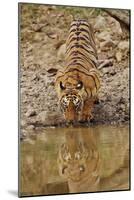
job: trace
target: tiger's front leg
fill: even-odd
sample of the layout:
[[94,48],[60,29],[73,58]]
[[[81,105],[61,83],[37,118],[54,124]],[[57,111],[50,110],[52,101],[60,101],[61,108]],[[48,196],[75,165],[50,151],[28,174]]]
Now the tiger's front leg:
[[81,114],[80,119],[81,122],[90,121],[92,119],[93,119],[92,111],[94,106],[94,99],[89,99],[85,101],[83,107]]

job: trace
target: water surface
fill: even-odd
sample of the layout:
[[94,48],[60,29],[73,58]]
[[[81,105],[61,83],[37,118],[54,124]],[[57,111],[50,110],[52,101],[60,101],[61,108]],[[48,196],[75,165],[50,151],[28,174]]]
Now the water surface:
[[20,196],[55,194],[89,192],[119,190],[129,190],[129,128],[127,125],[123,126],[102,126],[75,128],[72,127],[68,128],[45,128],[31,132],[30,136],[20,143]]

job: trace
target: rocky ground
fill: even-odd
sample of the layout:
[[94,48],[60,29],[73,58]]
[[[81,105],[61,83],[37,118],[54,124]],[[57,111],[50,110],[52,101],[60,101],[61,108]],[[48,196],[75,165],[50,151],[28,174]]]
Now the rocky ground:
[[21,131],[22,135],[27,134],[27,130],[31,130],[39,126],[51,126],[62,125],[64,121],[62,114],[59,109],[57,96],[54,88],[55,76],[58,70],[64,66],[65,42],[71,21],[75,18],[85,18],[93,25],[94,29],[99,61],[98,60],[101,77],[101,87],[99,92],[100,104],[96,105],[94,111],[94,117],[95,115],[94,123],[112,124],[127,123],[129,122],[129,74],[130,70],[129,55],[129,35],[121,29],[120,24],[101,9],[88,8],[90,9],[81,8],[48,6],[41,5],[23,4],[20,7],[20,64],[19,68],[20,84],[20,117]]

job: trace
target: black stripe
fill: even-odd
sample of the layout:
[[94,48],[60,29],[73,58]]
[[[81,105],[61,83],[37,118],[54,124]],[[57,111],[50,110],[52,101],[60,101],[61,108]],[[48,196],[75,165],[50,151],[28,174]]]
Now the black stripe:
[[77,24],[76,23],[72,23],[70,26],[70,30],[73,26],[77,26]]
[[67,79],[64,79],[65,81],[69,78],[71,78],[75,80],[78,80],[78,78],[76,78],[72,75],[73,76],[70,75],[65,78]]
[[73,41],[77,40],[77,37],[72,37],[70,41],[68,42],[71,43]]
[[[96,79],[97,77],[98,82],[100,82],[97,75],[95,73]],[[96,82],[95,81],[96,90],[97,88]],[[91,76],[93,77],[92,73]]]
[[84,37],[80,36],[79,39],[83,41],[87,41],[85,42],[89,43],[89,37],[88,39]]
[[96,64],[95,61],[90,59],[90,52],[86,49],[83,47],[80,48],[83,49],[87,51],[88,54],[89,52],[89,58],[86,57],[85,54],[82,53],[78,51],[79,53],[80,54],[87,58],[88,59],[88,63],[89,61],[92,65],[92,62],[95,66],[96,68]]
[[87,94],[88,97],[89,95],[85,87],[84,86],[85,91]]
[[80,31],[85,32],[89,35],[89,31],[83,28],[80,28]]
[[84,67],[81,63],[77,62],[75,63],[73,62],[68,65],[69,67],[73,65],[78,65],[87,70],[88,72],[88,69]]
[[56,82],[57,80],[58,79],[64,76],[66,74],[62,74],[64,75],[58,76],[56,78]]
[[[88,61],[89,60],[87,56],[86,58],[86,55],[85,55],[77,50],[78,51],[70,51],[68,54],[68,57],[69,56],[73,55],[72,56],[74,55],[75,56],[76,56],[80,54],[81,55]],[[69,54],[72,54],[70,55]]]
[[[92,64],[91,61],[92,60],[87,60],[81,57],[72,57],[71,59],[70,57],[70,62],[71,60],[76,62],[75,63],[76,65],[78,61],[82,61],[84,63],[85,61],[87,65],[88,62],[88,64]],[[86,70],[88,69],[84,67]]]
[[74,43],[70,48],[71,43],[68,47],[67,46],[66,53],[72,49],[74,48],[78,48],[78,43]]
[[82,31],[77,31],[74,33],[78,36],[81,32]]
[[76,28],[71,30],[70,29],[69,34],[73,32],[76,32],[78,30]]
[[[79,34],[82,33],[82,37],[83,35],[89,42],[90,40],[89,36],[86,35],[79,31],[80,32],[77,32],[76,36],[77,34],[77,38]],[[70,38],[74,36],[73,32],[72,34],[69,34],[67,41],[71,39]]]
[[[97,52],[96,54],[96,49],[93,45],[89,43],[89,44],[82,43],[83,46],[85,46],[89,49],[90,53],[96,56]],[[90,46],[91,48],[94,50],[90,50]]]
[[89,28],[89,26],[87,22],[85,21],[75,21],[77,22],[72,22],[71,26],[70,24],[70,29],[74,26],[78,27],[82,25],[84,25]]
[[80,25],[83,25],[87,27],[88,28],[90,28],[88,23],[84,23],[80,22]]
[[75,40],[78,40],[76,41],[81,40],[82,40],[82,39],[86,41],[87,42],[89,42],[89,38],[86,37],[86,38],[81,37],[77,35],[78,36],[74,36],[74,34],[73,34],[69,35],[69,36],[67,40],[66,44],[68,44]]
[[90,41],[89,34],[88,36],[83,33],[82,36],[83,36],[89,41]]
[[[76,45],[76,48],[80,48],[84,50],[90,54],[90,53],[89,49],[85,48],[85,45],[78,45],[80,44]],[[88,46],[88,48],[89,48],[89,47]]]
[[[95,69],[96,68],[96,64],[93,60],[92,62],[91,59],[89,59],[86,55],[82,53],[77,50],[78,51],[73,51],[67,54],[77,55],[76,56],[80,54],[81,55],[85,58],[83,59],[86,59],[89,63],[94,65]],[[67,55],[70,56],[72,55]]]
[[96,54],[95,51],[94,47],[89,43],[90,44],[82,43],[82,46],[85,46],[89,49],[90,49],[90,45],[91,47],[94,51],[95,52],[88,50],[90,51],[91,54],[94,55]]
[[89,36],[89,30],[87,30],[83,28],[78,29],[75,28],[71,30],[70,28],[69,34],[73,32],[77,35],[78,35],[83,32],[86,32]]
[[69,34],[67,41],[71,39],[70,38],[74,36],[74,34]]
[[[89,51],[89,47],[90,48],[87,44],[80,45],[76,40],[76,43],[73,43],[73,46],[72,44],[68,45],[66,52],[67,52],[73,48],[76,47],[74,48],[79,48],[83,49],[89,53],[93,54],[91,53],[93,52]],[[87,50],[85,47],[85,46],[88,48]],[[72,45],[71,47],[69,46]]]
[[[97,88],[96,82],[94,76],[90,74],[86,74],[86,73],[76,68],[72,69],[71,69],[66,72],[66,73],[70,72],[77,71],[81,73],[83,73],[88,76],[92,77],[93,81],[94,79],[96,90]],[[97,78],[98,80],[98,77]]]
[[[78,60],[85,61],[85,59],[79,56],[75,56],[69,59],[72,60]],[[87,61],[87,60],[86,59],[86,61]]]

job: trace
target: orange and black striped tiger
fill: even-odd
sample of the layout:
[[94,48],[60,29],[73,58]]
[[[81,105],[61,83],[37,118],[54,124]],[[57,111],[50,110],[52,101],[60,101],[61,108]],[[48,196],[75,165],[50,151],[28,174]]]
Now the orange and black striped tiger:
[[69,34],[66,43],[65,67],[65,68],[57,73],[56,82],[55,84],[58,95],[60,102],[60,106],[65,116],[65,119],[70,122],[75,121],[87,121],[93,118],[92,111],[94,104],[98,99],[98,90],[100,86],[99,74],[97,68],[97,53],[94,38],[93,30],[86,20],[80,20],[74,20],[71,24]]

